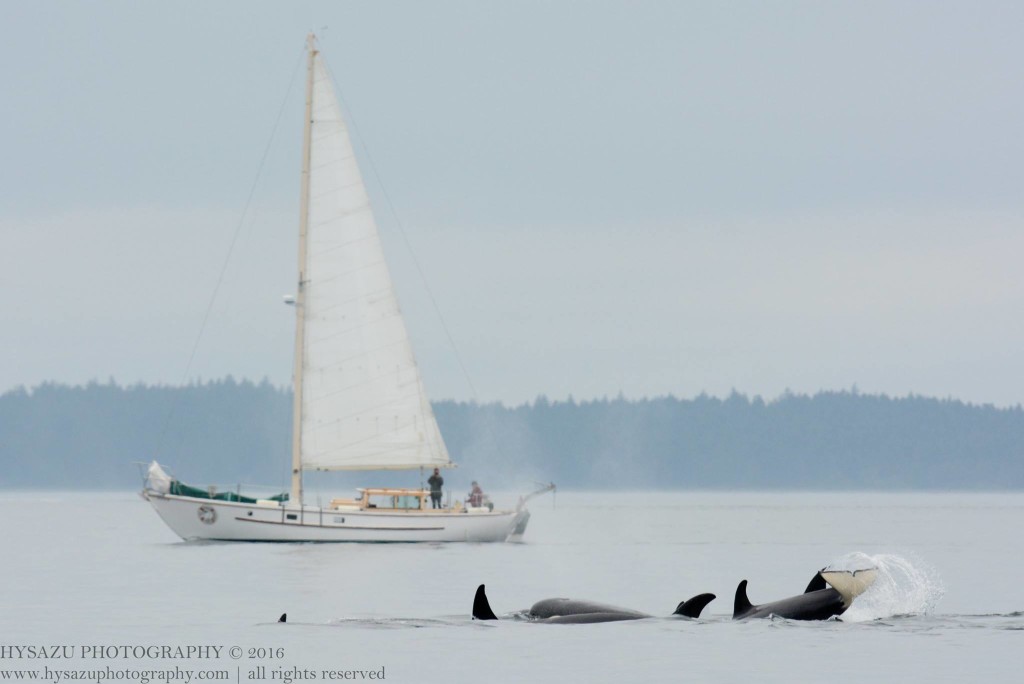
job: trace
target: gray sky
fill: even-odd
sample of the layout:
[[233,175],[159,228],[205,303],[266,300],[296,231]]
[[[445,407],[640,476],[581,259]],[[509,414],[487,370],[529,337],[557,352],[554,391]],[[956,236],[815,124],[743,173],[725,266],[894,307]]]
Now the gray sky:
[[[1024,5],[1017,3],[473,2],[4,3],[0,32],[0,293],[0,391],[48,380],[179,383],[265,150],[266,163],[189,376],[290,380],[292,310],[279,303],[294,283],[302,82],[295,78],[274,140],[267,144],[302,55],[305,32],[327,26],[320,41],[363,141],[357,142],[392,271],[429,392],[435,398],[474,398],[397,229],[400,220],[481,400],[526,401],[542,393],[554,398],[743,392],[764,395],[857,387],[863,392],[916,393],[1006,405],[1024,402],[1024,283],[1020,264],[1024,249]],[[368,169],[367,149],[383,186]]]

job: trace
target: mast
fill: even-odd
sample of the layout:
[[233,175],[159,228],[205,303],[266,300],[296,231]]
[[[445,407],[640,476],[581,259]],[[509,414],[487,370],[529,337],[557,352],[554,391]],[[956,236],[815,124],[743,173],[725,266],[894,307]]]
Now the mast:
[[307,38],[308,59],[301,182],[298,263],[298,286],[295,304],[296,312],[296,324],[293,381],[292,477],[289,501],[300,507],[302,506],[302,420],[305,312],[306,254],[310,191],[311,130],[312,126],[314,60],[317,53],[315,35],[311,32]]

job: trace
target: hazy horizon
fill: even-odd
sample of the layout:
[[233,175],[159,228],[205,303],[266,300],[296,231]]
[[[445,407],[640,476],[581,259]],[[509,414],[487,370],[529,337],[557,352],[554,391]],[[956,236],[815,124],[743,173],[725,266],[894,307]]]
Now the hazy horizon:
[[[138,5],[132,2],[11,4],[0,30],[5,100],[0,123],[7,132],[0,204],[0,289],[4,294],[0,393],[45,382],[179,383],[196,378],[267,378],[277,386],[290,385],[293,311],[280,301],[294,290],[303,41],[314,28],[359,132],[356,145],[427,391],[432,398],[520,404],[541,395],[554,399],[747,394],[768,397],[858,388],[864,394],[917,395],[1008,407],[1024,403],[1024,323],[1019,259],[1024,250],[1022,65],[1024,6],[994,1],[964,5],[784,2],[742,6],[667,2],[451,2]],[[185,368],[237,226],[242,228],[194,362]]]

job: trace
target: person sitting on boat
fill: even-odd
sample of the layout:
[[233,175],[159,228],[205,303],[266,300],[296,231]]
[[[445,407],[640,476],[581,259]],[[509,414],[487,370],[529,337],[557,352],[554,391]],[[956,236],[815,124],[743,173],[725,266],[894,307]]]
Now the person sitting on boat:
[[472,489],[468,497],[468,502],[470,506],[479,507],[483,505],[483,499],[484,495],[482,489],[476,481],[472,481]]
[[428,480],[431,490],[431,494],[432,508],[437,509],[441,508],[442,489],[443,487],[444,481],[439,472],[439,468],[435,468],[432,475]]

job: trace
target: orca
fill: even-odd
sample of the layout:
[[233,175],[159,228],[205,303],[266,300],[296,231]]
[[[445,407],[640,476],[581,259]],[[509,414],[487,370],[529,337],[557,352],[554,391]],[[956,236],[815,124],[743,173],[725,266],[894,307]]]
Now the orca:
[[280,623],[286,623],[287,621],[287,613],[283,613],[280,617],[278,621]]
[[[543,599],[534,604],[526,614],[527,619],[538,622],[561,624],[576,624],[609,622],[649,618],[653,616],[634,610],[589,601],[561,598]],[[697,618],[705,606],[716,598],[714,594],[704,593],[678,604],[673,614],[691,618]],[[490,606],[485,591],[485,585],[481,584],[477,589],[473,605],[473,618],[477,620],[498,620]]]
[[831,571],[824,569],[815,574],[803,594],[760,605],[753,605],[747,597],[747,580],[741,581],[736,590],[733,619],[741,620],[774,616],[794,620],[822,620],[841,615],[849,608],[855,598],[868,589],[876,578],[877,568],[866,568],[853,571]]

